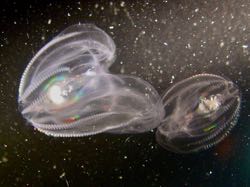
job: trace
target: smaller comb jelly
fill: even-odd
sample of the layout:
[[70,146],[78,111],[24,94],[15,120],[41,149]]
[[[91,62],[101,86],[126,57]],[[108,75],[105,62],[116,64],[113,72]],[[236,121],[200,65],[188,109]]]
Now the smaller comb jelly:
[[166,115],[161,124],[157,129],[156,136],[156,140],[161,146],[170,151],[180,153],[185,153],[194,152],[211,147],[221,141],[230,131],[235,124],[239,115],[241,99],[240,92],[238,88],[232,81],[216,75],[208,74],[199,74],[181,81],[170,88],[163,96],[162,101],[165,108],[165,113]]

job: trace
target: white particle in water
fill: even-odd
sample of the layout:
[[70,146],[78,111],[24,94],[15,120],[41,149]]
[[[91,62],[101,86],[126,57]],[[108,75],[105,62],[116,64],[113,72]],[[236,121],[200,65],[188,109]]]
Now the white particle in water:
[[112,29],[110,30],[114,29],[114,26],[109,26],[109,29]]
[[119,176],[118,179],[122,180],[123,178],[123,176]]
[[58,177],[62,178],[67,174],[64,172]]
[[236,37],[231,37],[231,42],[235,42],[236,41]]
[[0,163],[4,163],[8,162],[8,158],[4,156],[3,155],[0,161]]
[[224,42],[222,41],[220,44],[221,49],[224,45]]
[[248,48],[248,45],[242,45],[243,50],[244,49]]
[[48,21],[48,24],[51,24],[52,20],[50,18]]
[[125,73],[125,70],[123,66],[120,70],[120,72],[121,74]]
[[173,81],[175,78],[174,74],[173,76],[172,74],[170,83],[173,83]]
[[121,1],[120,5],[121,7],[125,7],[125,2],[123,1]]
[[199,8],[197,8],[196,7],[195,12],[198,12],[199,10]]

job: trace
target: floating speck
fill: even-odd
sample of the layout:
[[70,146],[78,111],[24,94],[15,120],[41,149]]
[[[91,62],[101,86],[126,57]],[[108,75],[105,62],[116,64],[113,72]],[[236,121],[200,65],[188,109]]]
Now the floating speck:
[[123,1],[121,1],[120,5],[121,7],[125,7],[125,2]]
[[243,49],[247,49],[248,47],[248,45],[242,45],[242,47]]
[[213,175],[211,174],[214,172],[210,171],[206,173],[206,177],[207,176]]
[[67,174],[64,172],[58,177],[62,178]]
[[52,20],[50,18],[48,21],[48,24],[51,24]]
[[125,73],[125,68],[123,66],[120,70],[121,75],[122,74]]
[[196,7],[195,12],[198,12],[199,10],[199,8],[197,8]]
[[122,180],[123,178],[123,176],[119,176],[118,179]]
[[171,77],[170,83],[173,83],[173,81],[175,78],[175,76],[173,74]]
[[224,45],[224,42],[222,41],[220,44],[221,49]]
[[99,4],[96,3],[94,6],[96,9],[99,7]]
[[4,156],[3,156],[0,161],[0,163],[4,163],[8,162],[8,158]]

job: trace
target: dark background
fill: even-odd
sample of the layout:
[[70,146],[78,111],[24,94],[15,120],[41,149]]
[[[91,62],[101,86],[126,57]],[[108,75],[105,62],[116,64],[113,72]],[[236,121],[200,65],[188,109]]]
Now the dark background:
[[[22,1],[12,1],[2,0],[0,6],[0,133],[0,187],[17,186],[41,186],[132,187],[201,186],[224,187],[237,186],[246,187],[250,186],[250,105],[249,101],[250,77],[250,0],[206,0],[197,1],[193,0],[111,1],[50,1],[46,0]],[[150,82],[161,93],[174,83],[192,75],[200,73],[212,73],[228,77],[240,87],[243,95],[241,115],[238,124],[232,131],[231,135],[215,147],[209,150],[194,154],[182,155],[169,152],[157,145],[153,132],[137,135],[118,135],[102,134],[90,137],[74,138],[57,138],[49,137],[34,130],[31,125],[27,124],[18,111],[17,100],[17,92],[21,75],[32,56],[44,45],[66,27],[78,23],[94,23],[111,35],[117,46],[117,60],[111,68],[111,73],[122,73],[136,75]]]

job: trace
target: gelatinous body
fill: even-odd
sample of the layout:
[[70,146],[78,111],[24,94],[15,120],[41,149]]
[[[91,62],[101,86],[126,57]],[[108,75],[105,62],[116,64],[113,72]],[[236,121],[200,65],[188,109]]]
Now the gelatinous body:
[[137,133],[146,132],[157,127],[156,136],[157,142],[169,151],[184,153],[192,152],[211,147],[223,139],[235,124],[239,114],[241,99],[239,90],[233,82],[220,76],[209,74],[200,74],[181,81],[169,89],[161,99],[156,90],[148,83],[137,77],[126,75],[118,75],[110,74],[108,69],[115,59],[115,45],[112,39],[102,30],[91,24],[84,24],[68,27],[40,50],[32,59],[25,70],[21,79],[18,101],[21,113],[35,128],[47,135],[65,137],[94,135],[103,132],[120,134],[125,133]]
[[105,32],[93,25],[88,24],[86,25],[74,25],[66,29],[40,50],[34,57],[28,65],[22,77],[19,90],[19,105],[22,115],[35,127],[40,131],[53,136],[84,136],[102,132],[125,133],[137,133],[147,131],[156,127],[159,123],[159,113],[157,104],[159,100],[159,95],[151,85],[141,79],[131,76],[113,75],[108,73],[108,68],[114,60],[115,56],[115,46],[113,41]]
[[216,75],[208,74],[200,74],[184,80],[171,87],[165,94],[162,99],[163,104],[166,112],[166,116],[157,130],[156,135],[157,142],[165,148],[174,152],[186,153],[208,148],[216,144],[224,138],[235,124],[239,114],[241,99],[239,90],[235,84],[229,80]]

